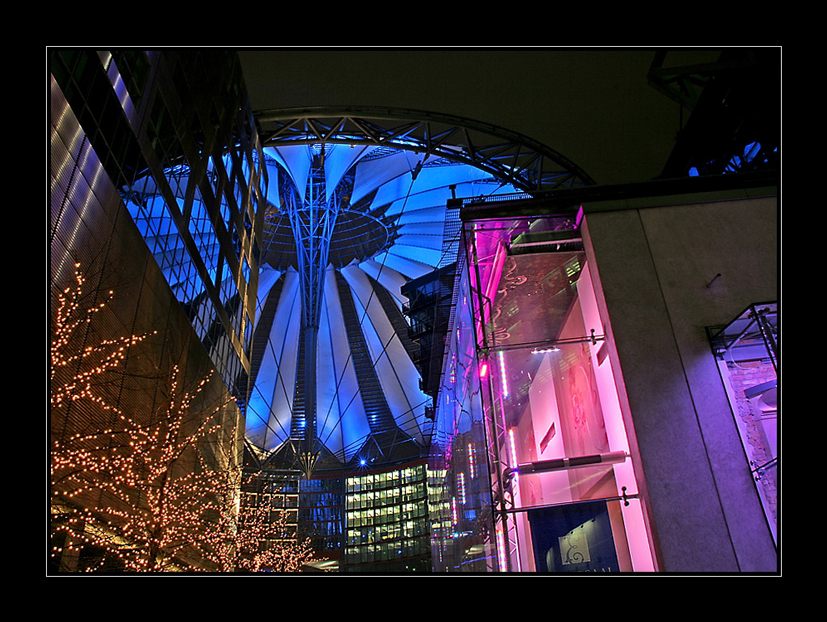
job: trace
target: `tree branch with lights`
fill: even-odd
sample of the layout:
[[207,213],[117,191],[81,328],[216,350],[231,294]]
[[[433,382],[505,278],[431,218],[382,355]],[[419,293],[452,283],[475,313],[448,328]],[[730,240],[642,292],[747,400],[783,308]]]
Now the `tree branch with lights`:
[[204,398],[212,373],[188,388],[177,365],[164,381],[154,377],[153,392],[160,397],[153,412],[131,412],[102,387],[110,385],[107,375],[124,374],[124,363],[130,351],[153,333],[99,341],[91,346],[77,347],[79,331],[87,331],[96,314],[105,308],[113,293],[102,303],[90,305],[84,301],[85,279],[76,265],[75,283],[58,294],[51,346],[51,407],[54,421],[68,421],[70,409],[78,431],[52,430],[51,481],[51,521],[53,534],[65,537],[53,554],[61,559],[61,570],[157,572],[174,570],[251,571],[296,571],[313,556],[309,543],[286,537],[284,521],[268,505],[243,502],[241,460],[237,453],[237,417],[227,426],[226,409],[236,409],[226,391],[220,399]]
[[211,533],[217,539],[204,548],[205,554],[218,566],[227,571],[260,572],[299,572],[310,561],[321,561],[315,554],[309,538],[299,539],[286,521],[285,510],[274,503],[274,496],[253,490],[261,473],[245,473],[239,468],[226,471],[226,484],[221,495],[224,501],[219,505],[223,510],[220,517],[222,529]]

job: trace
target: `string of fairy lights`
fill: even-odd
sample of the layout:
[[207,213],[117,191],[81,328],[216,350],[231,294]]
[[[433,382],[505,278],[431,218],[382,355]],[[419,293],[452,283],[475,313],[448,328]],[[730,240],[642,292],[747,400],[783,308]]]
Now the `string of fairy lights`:
[[[242,490],[242,464],[231,455],[233,444],[219,439],[237,439],[235,428],[223,437],[226,427],[221,416],[234,399],[229,397],[203,411],[193,406],[213,376],[209,373],[191,390],[184,389],[179,368],[174,365],[169,378],[169,399],[164,401],[153,422],[145,413],[126,413],[97,392],[94,380],[119,369],[131,348],[154,333],[101,341],[78,352],[71,349],[77,334],[112,298],[88,309],[82,304],[85,281],[79,265],[75,265],[75,285],[59,293],[51,350],[52,373],[51,404],[54,416],[64,416],[71,404],[83,399],[95,408],[86,411],[84,432],[56,435],[51,448],[51,520],[55,545],[51,552],[63,570],[106,571],[113,569],[138,572],[183,570],[246,571],[296,571],[315,556],[309,540],[298,542],[269,504],[246,502]],[[57,370],[66,369],[77,369],[58,379]],[[110,421],[114,412],[114,422],[96,427],[96,419]],[[201,451],[206,443],[214,446],[211,452]]]
[[[93,390],[92,379],[121,364],[125,358],[129,348],[144,340],[149,334],[135,335],[109,340],[104,340],[93,346],[88,346],[76,353],[66,352],[71,340],[81,326],[91,323],[95,315],[106,307],[108,301],[114,293],[110,290],[107,299],[97,305],[81,310],[81,302],[86,281],[80,269],[80,264],[75,264],[74,269],[75,286],[67,288],[57,294],[58,302],[55,325],[50,348],[50,367],[51,391],[50,400],[52,408],[58,407],[66,400],[88,399],[107,410],[117,410],[107,403],[105,399]],[[61,369],[86,361],[91,357],[107,350],[111,350],[98,363],[76,372],[71,382],[60,384],[55,382],[56,375]]]

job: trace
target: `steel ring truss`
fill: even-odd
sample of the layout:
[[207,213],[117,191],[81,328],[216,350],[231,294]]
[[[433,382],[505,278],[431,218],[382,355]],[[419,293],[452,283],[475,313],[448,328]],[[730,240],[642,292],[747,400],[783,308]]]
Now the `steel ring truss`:
[[[381,432],[383,443],[390,442],[384,433],[398,425],[405,438],[418,439],[426,433],[419,427],[424,413],[421,389],[407,374],[415,369],[402,343],[385,340],[384,327],[391,325],[384,309],[373,306],[376,316],[358,315],[357,303],[368,310],[373,296],[384,290],[381,282],[373,286],[367,277],[379,279],[388,257],[394,261],[383,274],[389,279],[415,277],[432,262],[412,252],[431,247],[435,235],[444,236],[443,222],[421,220],[433,216],[415,214],[429,199],[426,191],[413,209],[404,199],[411,227],[402,254],[386,253],[380,264],[351,265],[351,259],[370,260],[392,242],[397,226],[405,227],[397,213],[392,223],[376,216],[375,226],[366,220],[373,215],[373,200],[368,193],[353,206],[336,205],[336,225],[323,235],[295,234],[301,228],[295,217],[306,216],[312,206],[284,201],[284,191],[298,180],[300,189],[310,180],[303,165],[295,167],[295,179],[288,161],[271,161],[285,171],[285,188],[278,187],[278,204],[268,208],[268,226],[263,238],[271,283],[280,282],[277,294],[265,293],[272,323],[259,338],[268,344],[257,372],[256,393],[247,412],[257,412],[247,433],[263,450],[280,452],[297,440],[303,442],[303,455],[314,458],[323,447],[344,465],[355,458],[370,436]],[[477,169],[491,186],[530,194],[592,184],[590,177],[558,153],[522,135],[466,119],[412,110],[326,107],[264,111],[255,114],[260,144],[266,149],[310,156],[310,151],[287,148],[313,146],[313,154],[327,154],[319,166],[335,153],[324,146],[342,145],[375,147],[377,160],[399,150],[424,154],[415,170],[409,170],[408,193],[418,177],[428,189],[428,179],[441,179],[434,191],[441,192],[448,180],[419,169],[449,163]],[[347,301],[347,308],[328,307],[323,346],[327,354],[315,359],[324,361],[326,372],[318,378],[311,372],[317,344],[316,322],[306,319],[300,324],[294,311],[300,298],[302,310],[318,303],[324,297],[320,285],[304,288],[300,297],[295,280],[305,279],[319,284],[329,262],[337,269],[324,281],[333,299]],[[343,339],[348,329],[356,340],[368,335],[381,357],[384,373],[362,348],[359,379],[349,343]],[[333,258],[298,261],[300,247],[317,238],[328,246]],[[298,361],[298,341],[287,337],[303,333],[302,371],[280,361]],[[397,173],[391,168],[387,180],[372,179],[367,184],[392,185]],[[456,178],[461,185],[481,177],[459,172]],[[370,390],[369,402],[363,401],[362,380]],[[393,391],[388,395],[383,389],[383,373]],[[301,377],[303,400],[295,408]],[[321,174],[313,183],[326,184],[328,179]],[[293,265],[300,276],[285,276]],[[428,244],[420,244],[416,237],[428,237]],[[390,188],[383,201],[395,195]],[[382,213],[388,204],[374,206]],[[485,194],[496,192],[483,185]],[[338,398],[342,382],[344,399]],[[382,417],[395,417],[389,424]],[[395,404],[386,404],[390,395]],[[333,209],[319,205],[317,210]],[[363,159],[374,159],[372,152]]]
[[363,107],[311,107],[272,110],[255,113],[259,134],[263,146],[322,143],[360,144],[381,146],[420,152],[473,166],[523,191],[538,192],[594,184],[593,180],[573,162],[546,146],[521,134],[492,125],[460,117],[406,109]]

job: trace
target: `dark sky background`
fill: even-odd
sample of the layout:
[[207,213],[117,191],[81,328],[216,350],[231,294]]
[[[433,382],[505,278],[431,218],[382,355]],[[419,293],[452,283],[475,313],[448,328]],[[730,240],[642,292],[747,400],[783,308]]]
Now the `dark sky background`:
[[[339,105],[396,107],[456,115],[496,125],[540,141],[577,164],[600,185],[653,179],[660,174],[674,145],[681,122],[680,107],[647,83],[647,74],[655,56],[656,48],[614,49],[565,49],[523,48],[519,49],[345,48],[289,49],[269,48],[241,51],[240,56],[254,109]],[[718,49],[694,50],[670,51],[664,65],[674,67],[718,60]]]

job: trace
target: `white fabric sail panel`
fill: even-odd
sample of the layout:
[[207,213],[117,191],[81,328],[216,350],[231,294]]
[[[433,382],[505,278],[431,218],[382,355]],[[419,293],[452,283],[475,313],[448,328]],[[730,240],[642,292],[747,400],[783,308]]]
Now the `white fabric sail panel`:
[[[268,203],[280,209],[282,202],[280,196],[280,177],[282,174],[282,170],[277,166],[267,165],[267,185],[265,197]],[[268,149],[265,147],[265,151],[269,153]]]
[[360,389],[350,353],[334,269],[328,268],[325,277],[325,292],[319,332],[317,378],[317,434],[331,452],[344,454],[345,460],[349,460],[362,441],[371,431],[361,398]]
[[284,275],[285,279],[266,350],[256,380],[256,389],[249,403],[248,410],[254,413],[254,417],[248,416],[248,433],[252,439],[263,436],[263,442],[256,444],[267,450],[274,449],[289,439],[292,417],[293,389],[295,385],[296,361],[299,337],[301,306],[298,274],[290,268]]
[[394,218],[396,222],[403,223],[412,221],[417,222],[417,214],[422,211],[437,209],[445,211],[447,202],[453,197],[449,188],[441,188],[440,189],[412,195],[397,200],[388,206],[385,212],[386,217]]
[[432,207],[427,207],[420,209],[407,209],[396,217],[396,221],[400,226],[408,224],[416,224],[429,223],[441,227],[443,226],[446,210],[445,204]]
[[468,198],[493,195],[502,193],[515,192],[514,187],[475,181],[464,183],[458,183],[453,190],[449,187],[442,186],[419,193],[420,187],[418,181],[415,188],[418,192],[413,192],[408,196],[398,199],[389,205],[385,212],[386,216],[396,217],[395,221],[399,226],[414,224],[429,224],[436,228],[442,229],[445,217],[445,213],[448,202],[455,197]]
[[[268,340],[262,359],[259,364],[259,369],[255,386],[248,401],[246,421],[247,431],[247,437],[260,447],[272,447],[274,439],[269,435],[272,399],[279,382],[279,353],[274,349],[272,340]],[[259,294],[265,297],[269,294],[269,290]]]
[[263,308],[272,288],[281,276],[283,272],[275,269],[267,264],[263,264],[260,269],[258,280],[257,300],[255,312],[255,326],[257,326]]
[[428,222],[441,227],[443,222],[447,203],[454,197],[450,188],[442,187],[424,192],[411,194],[393,201],[384,212],[386,216],[394,219],[397,224]]
[[[412,177],[409,173],[394,178],[383,184],[378,188],[376,194],[372,200],[371,209],[375,209],[385,205],[392,205],[398,202],[399,204],[404,206],[413,187],[412,182]],[[400,207],[396,213],[404,208]]]
[[401,288],[407,283],[408,279],[398,271],[391,267],[382,264],[375,259],[370,259],[358,264],[360,269],[378,282],[380,286],[390,293],[399,307],[408,303],[408,298],[401,293]]
[[408,224],[429,225],[432,233],[442,234],[447,202],[451,197],[449,192],[433,202],[428,197],[420,195],[397,201],[388,207],[386,217],[391,218],[398,227],[403,227]]
[[291,146],[269,147],[264,148],[264,151],[283,167],[283,168],[290,176],[299,193],[302,200],[306,200],[307,182],[311,165],[312,163],[310,149],[307,145],[289,145]]
[[[416,182],[416,188],[417,192],[424,192],[431,191],[442,188],[448,188],[452,185],[463,184],[478,180],[489,178],[491,174],[471,166],[462,164],[450,164],[446,165],[423,168],[417,177]],[[459,192],[457,196],[462,196]]]
[[425,235],[408,235],[406,231],[397,237],[394,246],[398,245],[415,247],[430,250],[437,250],[441,251],[443,243],[443,233],[441,223],[438,231],[434,230],[431,234]]
[[394,255],[423,263],[433,267],[438,266],[442,256],[442,250],[424,248],[419,246],[414,246],[399,244],[395,244],[389,251],[389,255]]
[[337,348],[347,347],[345,343],[335,342],[332,338],[330,327],[331,320],[330,315],[331,310],[327,302],[329,292],[325,290],[324,299],[319,318],[319,328],[317,344],[316,371],[316,387],[317,391],[316,400],[316,435],[323,440],[328,450],[336,454],[340,453],[343,448],[340,407],[335,379],[336,377],[334,358]]
[[[373,206],[391,205],[386,214],[396,214],[409,209],[413,210],[438,205],[444,206],[448,199],[452,198],[451,185],[467,183],[484,178],[485,174],[477,169],[463,165],[447,165],[422,168],[414,181],[412,171],[399,171],[395,174],[388,174],[383,183],[377,187],[377,193],[373,200]],[[378,174],[373,178],[374,182],[378,180]],[[382,163],[389,158],[376,161]]]
[[428,398],[419,388],[419,373],[407,354],[383,308],[375,295],[371,295],[372,288],[365,274],[355,266],[348,266],[341,271],[351,287],[365,338],[372,356],[373,363],[391,412],[400,428],[418,441],[422,442],[421,428],[417,420],[417,411],[423,411]]
[[275,445],[272,437],[269,433],[270,402],[276,382],[277,372],[277,364],[272,354],[268,353],[263,358],[260,364],[260,372],[258,380],[248,400],[246,416],[246,437],[258,447],[272,449]]
[[440,221],[441,222],[424,221],[426,222],[414,222],[401,225],[398,230],[398,235],[411,235],[438,236],[442,240],[444,229],[444,223]]
[[[426,207],[440,206],[444,207],[448,200],[455,196],[460,197],[473,196],[474,190],[473,184],[489,176],[476,168],[464,165],[445,165],[426,168],[422,169],[410,190],[406,190],[405,195],[397,194],[397,199],[392,206],[388,209],[387,213],[394,214],[404,211],[420,209]],[[393,189],[389,187],[386,193],[381,191],[377,194],[382,197],[393,193]]]
[[[328,202],[331,197],[331,193],[341,181],[342,177],[351,169],[358,160],[370,154],[377,147],[368,145],[334,145],[332,149],[326,152],[324,164],[326,190],[327,194],[326,198]],[[351,205],[354,199],[351,196]]]
[[[404,179],[395,187],[405,188],[405,194],[410,184],[410,176],[420,162],[426,155],[409,151],[400,151],[386,157],[364,161],[357,163],[353,194],[351,203],[355,203],[391,180],[397,180],[404,175]],[[384,203],[375,201],[373,205],[381,205]],[[431,157],[426,162],[436,158]]]
[[391,268],[403,275],[409,279],[414,279],[429,273],[433,270],[435,265],[430,265],[417,260],[387,252],[378,255],[374,258],[378,263]]

